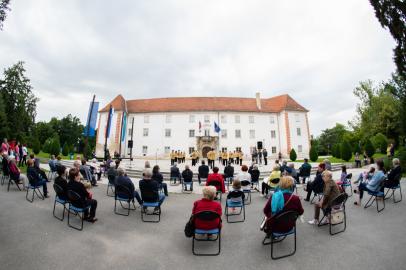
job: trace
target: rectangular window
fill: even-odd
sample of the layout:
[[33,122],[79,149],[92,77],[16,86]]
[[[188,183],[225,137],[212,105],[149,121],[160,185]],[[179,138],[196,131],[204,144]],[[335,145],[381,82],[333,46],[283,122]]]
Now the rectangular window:
[[275,117],[274,116],[270,116],[270,123],[273,124],[275,123]]
[[189,115],[189,123],[194,123],[195,121],[195,115]]
[[240,123],[240,115],[235,115],[235,123]]
[[149,135],[149,129],[148,128],[144,128],[143,131],[143,136],[146,137]]
[[146,155],[148,151],[148,147],[146,146],[142,146],[142,151],[143,155]]
[[190,138],[195,137],[195,130],[193,129],[194,130],[189,130],[189,136]]
[[295,120],[296,122],[300,122],[300,115],[299,114],[295,114]]
[[204,122],[206,123],[210,123],[210,116],[209,115],[205,115],[204,118]]
[[227,123],[227,116],[225,115],[221,115],[221,123]]
[[227,130],[226,129],[222,129],[221,132],[221,138],[227,138]]
[[205,137],[210,136],[210,130],[209,129],[205,129],[204,132],[204,136],[207,136]]
[[241,147],[236,147],[236,151],[239,152],[241,151]]
[[237,129],[236,131],[235,129],[235,138],[241,138],[241,130]]
[[254,123],[254,116],[249,116],[249,123],[252,124]]
[[166,115],[166,123],[171,123],[172,119],[172,116],[170,115]]
[[170,146],[165,146],[164,148],[165,154],[169,154],[170,152]]
[[271,130],[271,138],[276,138],[276,131],[275,130]]
[[301,153],[302,153],[302,145],[298,145],[298,152]]
[[165,129],[165,137],[171,137],[171,129]]
[[255,130],[251,130],[250,129],[249,134],[250,139],[255,139]]
[[276,154],[277,150],[277,148],[276,147],[272,147],[272,154]]
[[301,129],[299,128],[297,128],[297,136],[301,136]]
[[144,115],[144,123],[149,123],[149,115]]
[[195,150],[195,148],[193,147],[189,147],[189,155],[193,153]]

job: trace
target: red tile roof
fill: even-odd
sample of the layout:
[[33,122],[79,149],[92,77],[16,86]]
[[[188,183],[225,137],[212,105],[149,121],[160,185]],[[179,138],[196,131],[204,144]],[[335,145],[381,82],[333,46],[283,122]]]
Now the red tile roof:
[[299,104],[287,94],[265,99],[261,99],[261,111],[257,107],[255,98],[216,97],[183,97],[163,98],[141,99],[125,101],[123,97],[119,95],[103,108],[99,112],[105,112],[109,110],[110,103],[113,106],[114,110],[123,110],[127,104],[127,112],[132,113],[170,112],[204,111],[227,111],[250,112],[280,112],[284,110],[308,112],[309,111]]

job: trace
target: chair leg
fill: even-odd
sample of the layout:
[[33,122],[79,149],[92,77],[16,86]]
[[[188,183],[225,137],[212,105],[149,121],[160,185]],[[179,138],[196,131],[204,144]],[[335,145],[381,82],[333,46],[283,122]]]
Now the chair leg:
[[64,216],[66,207],[64,203],[63,206],[63,211],[62,218],[57,217],[55,214],[56,205],[57,201],[55,199],[54,203],[53,214],[54,217],[61,221],[65,220],[64,219]]
[[383,207],[384,208],[379,209],[379,205],[378,207],[379,203],[378,202],[379,200],[377,198],[375,199],[377,210],[378,213],[384,210],[385,206],[385,202],[384,197],[382,197]]
[[31,201],[28,197],[28,194],[30,190],[30,188],[27,188],[26,196],[26,200],[32,203],[34,199],[34,189],[33,191]]

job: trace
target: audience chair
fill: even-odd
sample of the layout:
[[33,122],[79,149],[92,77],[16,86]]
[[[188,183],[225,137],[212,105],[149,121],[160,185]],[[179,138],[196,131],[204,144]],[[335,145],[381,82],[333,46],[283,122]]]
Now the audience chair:
[[[209,185],[212,186],[216,187],[216,197],[215,199],[220,201],[221,203],[222,199],[222,193],[221,186],[222,186],[220,181],[214,180],[215,181],[211,181]],[[217,196],[220,195],[219,197]]]
[[48,179],[51,180],[52,180],[55,175],[56,177],[57,171],[57,167],[54,165],[49,164],[50,169],[48,173]]
[[[131,194],[131,192],[128,187],[121,185],[116,185],[115,188],[115,198],[114,213],[118,215],[129,216],[130,212],[130,210],[136,210],[136,207],[134,201],[134,194]],[[118,200],[120,204],[123,209],[127,210],[127,214],[124,214],[117,211],[117,202]],[[125,203],[129,205],[127,206],[122,204]],[[131,206],[131,202],[133,206],[132,208]]]
[[[79,205],[81,200],[81,196],[77,193],[71,190],[68,190],[68,198],[69,202],[68,211],[68,226],[77,230],[82,231],[83,229],[83,222],[85,214],[90,209],[90,205],[85,207],[79,207],[74,205]],[[79,217],[81,221],[81,226],[79,227],[72,226],[70,223],[70,215],[73,214]]]
[[9,193],[10,185],[12,185],[14,183],[17,187],[20,190],[18,191],[22,191],[22,189],[20,188],[20,184],[24,190],[24,183],[18,179],[16,179],[10,174],[8,178],[8,186],[7,190]]
[[[326,223],[322,224],[324,219],[328,219],[329,229],[330,235],[334,235],[345,231],[346,229],[346,215],[345,204],[349,196],[345,193],[342,193],[335,198],[334,198],[330,205],[323,213],[324,214],[322,218],[318,224],[318,226],[323,226],[328,224]],[[343,229],[335,232],[332,231],[333,226],[336,226],[341,224],[344,224]]]
[[311,204],[314,204],[315,202],[314,200],[317,196],[318,201],[322,201],[321,200],[323,197],[323,192],[314,192],[313,190],[313,196],[311,200]]
[[199,184],[204,186],[205,184],[206,186],[207,178],[208,177],[200,177],[200,183]]
[[352,179],[352,173],[349,173],[346,177],[346,181],[341,184],[343,185],[341,185],[344,191],[345,192],[346,192],[346,188],[349,187],[351,192],[350,195],[347,196],[351,197],[353,195],[353,191],[351,179]]
[[179,177],[170,177],[170,185],[180,185],[181,183],[181,181]]
[[[107,196],[112,197],[116,195],[114,195],[115,193],[115,176],[108,176],[107,192],[106,193]],[[112,193],[113,194],[109,194],[109,189]]]
[[[390,198],[393,197],[393,201],[394,203],[398,203],[398,202],[402,201],[402,193],[400,181],[402,175],[400,174],[398,174],[395,178],[399,183],[396,187],[388,188],[388,190],[385,194],[385,200]],[[395,196],[395,192],[398,188],[399,189],[400,199],[398,200],[396,200]],[[388,194],[392,189],[392,192],[390,196],[387,196]]]
[[[192,190],[193,181],[189,182],[187,182],[183,181],[182,188],[182,192],[185,193],[190,193],[194,192]],[[189,190],[188,188],[189,186]]]
[[[217,227],[217,228],[209,230],[204,230],[196,228],[195,228],[192,240],[192,251],[194,255],[199,256],[216,256],[220,254],[221,248],[221,216],[217,213],[213,211],[203,211],[193,215],[193,220],[197,220],[198,219],[206,221],[210,221],[212,220],[219,219],[219,223]],[[197,253],[195,249],[195,241],[199,242],[200,241],[206,241],[204,242],[213,241],[218,241],[218,251],[215,253]],[[197,238],[195,237],[198,236]]]
[[[240,202],[234,202],[229,199],[226,200],[225,211],[225,215],[228,223],[233,223],[244,222],[245,220],[245,208],[244,199],[243,201],[242,197]],[[229,217],[232,216],[237,216],[241,215],[242,213],[242,219],[240,220],[234,221],[230,221]],[[238,208],[239,210],[239,212],[235,213],[231,212],[230,214],[229,212],[229,208]],[[239,197],[235,197],[233,198],[237,198]]]
[[[149,222],[156,223],[160,222],[161,212],[161,204],[159,201],[159,197],[158,200],[155,202],[149,202],[143,201],[143,202],[141,206],[141,217],[143,222]],[[151,197],[153,196],[153,192],[147,191],[145,191],[144,190],[143,195],[147,197]],[[158,216],[158,219],[152,220],[147,220],[146,221],[145,216]],[[148,211],[148,208],[152,208],[153,206],[154,210],[152,213]]]
[[[384,210],[385,206],[385,195],[383,191],[380,190],[384,190],[384,182],[386,181],[382,181],[381,186],[380,184],[381,188],[378,191],[374,192],[368,191],[368,193],[370,196],[369,200],[367,202],[364,207],[364,209],[365,209],[371,206],[374,202],[375,200],[377,211],[378,213]],[[380,210],[379,207],[378,198],[382,198],[383,206]]]
[[[244,192],[245,196],[245,201],[244,203],[245,205],[249,205],[251,202],[251,182],[247,180],[242,180],[241,183],[242,191]],[[250,187],[248,188],[243,188],[245,187]]]
[[[32,203],[34,200],[34,195],[37,195],[37,197],[43,200],[45,198],[40,189],[41,187],[42,189],[42,185],[33,185],[29,183],[27,187],[26,198],[26,200]],[[28,197],[28,195],[30,190],[32,190],[32,196],[30,200]]]
[[[53,211],[53,216],[59,220],[62,221],[64,220],[64,216],[66,208],[66,204],[68,204],[68,200],[64,200],[60,198],[60,194],[64,193],[63,192],[63,188],[60,185],[56,184],[54,184],[53,187],[56,194],[55,197]],[[59,217],[55,215],[56,204],[58,203],[64,206],[63,211],[62,218]]]
[[233,177],[226,177],[224,181],[226,188],[227,186],[227,191],[229,191],[229,186],[232,185],[233,179]]

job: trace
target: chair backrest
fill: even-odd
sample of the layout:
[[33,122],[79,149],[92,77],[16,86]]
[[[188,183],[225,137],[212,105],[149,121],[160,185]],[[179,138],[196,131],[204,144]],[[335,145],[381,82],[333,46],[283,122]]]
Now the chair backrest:
[[348,198],[348,194],[344,193],[342,193],[340,194],[331,201],[330,206],[332,208],[340,207],[345,204],[345,203]]
[[228,195],[228,197],[235,199],[237,198],[241,198],[241,199],[245,196],[243,191],[235,190],[231,191],[230,191]]
[[251,184],[251,182],[247,180],[242,180],[241,182],[241,186],[247,186]]
[[118,196],[122,198],[128,199],[132,199],[133,197],[129,188],[123,185],[116,185],[115,188],[115,195],[117,199],[117,195]]
[[218,225],[220,228],[221,221],[221,217],[217,212],[211,211],[202,211],[193,215],[193,219],[198,219],[204,221],[212,221],[218,219],[219,219],[219,225]]
[[216,187],[217,191],[221,189],[221,182],[218,180],[212,180],[211,182],[210,180],[209,186],[213,186]]
[[68,190],[68,198],[71,203],[76,207],[85,207],[82,204],[81,199],[82,199],[80,195],[76,192],[72,190]]
[[[141,196],[143,201],[150,202],[158,202],[159,200],[159,191],[156,192],[152,190],[147,190],[143,189],[145,190],[141,190]],[[156,198],[154,200],[150,199],[152,198]]]
[[108,178],[109,184],[114,185],[115,185],[115,180],[116,176],[111,174],[107,176],[109,177]]
[[64,191],[62,187],[61,186],[57,184],[53,184],[53,186],[54,190],[58,197],[61,195],[63,195]]
[[347,174],[346,179],[351,180],[352,178],[352,173],[348,173],[350,174]]
[[[271,228],[276,227],[289,227],[293,225],[294,228],[296,221],[299,216],[298,212],[296,211],[287,211],[279,214],[278,214],[272,218],[273,220],[273,224],[271,227]],[[268,222],[270,219],[271,218],[268,218]],[[289,230],[293,228],[288,228]]]
[[89,180],[85,169],[84,168],[80,168],[80,170],[79,170],[82,175],[83,176],[85,180]]
[[276,178],[274,179],[273,180],[272,178],[271,183],[276,184],[278,184],[280,182],[280,178]]

